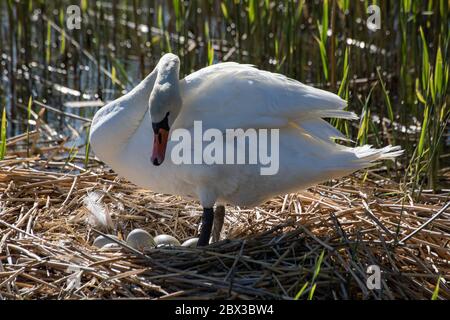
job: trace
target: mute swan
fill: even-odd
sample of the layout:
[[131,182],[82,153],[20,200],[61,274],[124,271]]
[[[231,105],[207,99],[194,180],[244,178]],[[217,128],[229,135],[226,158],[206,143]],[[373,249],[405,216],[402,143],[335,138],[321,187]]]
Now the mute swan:
[[[392,159],[402,153],[399,147],[390,146],[380,149],[373,149],[369,146],[351,148],[336,144],[333,139],[346,139],[341,133],[322,118],[356,119],[356,114],[343,110],[347,103],[335,94],[308,86],[279,74],[259,70],[250,65],[227,62],[206,67],[179,80],[179,58],[173,54],[165,54],[151,73],[130,92],[101,108],[94,117],[90,132],[90,143],[96,155],[120,175],[141,187],[164,193],[180,195],[198,199],[203,207],[202,224],[198,245],[203,246],[209,243],[214,216],[214,204],[229,204],[243,206],[254,206],[274,196],[300,190],[327,180],[341,177],[363,168],[370,167],[375,160]],[[200,121],[204,129],[214,128],[223,133],[228,129],[279,129],[278,145],[272,146],[272,152],[279,151],[278,173],[270,175],[261,174],[262,164],[191,164],[187,163],[177,164],[168,156],[178,143],[171,138],[176,129],[182,129],[193,134],[195,121]],[[208,144],[202,140],[201,145]]]

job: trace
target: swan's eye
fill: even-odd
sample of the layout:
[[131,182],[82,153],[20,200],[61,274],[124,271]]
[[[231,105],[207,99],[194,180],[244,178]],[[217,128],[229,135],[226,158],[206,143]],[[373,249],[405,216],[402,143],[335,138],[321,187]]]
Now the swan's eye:
[[167,112],[165,117],[162,121],[155,123],[156,122],[152,122],[152,127],[155,135],[158,135],[159,129],[164,129],[168,131],[170,130],[168,121],[168,117],[170,113],[171,112]]

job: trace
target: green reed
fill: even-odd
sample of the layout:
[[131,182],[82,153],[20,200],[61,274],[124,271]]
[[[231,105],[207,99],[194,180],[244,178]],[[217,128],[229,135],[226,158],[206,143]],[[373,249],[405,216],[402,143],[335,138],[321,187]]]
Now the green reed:
[[325,82],[326,80],[327,82],[329,77],[328,64],[327,51],[326,46],[327,48],[328,28],[328,0],[323,0],[323,9],[321,25],[317,20],[317,28],[319,32],[319,38],[315,37],[316,40],[319,46],[319,50],[322,64],[322,68]]
[[29,159],[30,155],[30,123],[31,117],[33,100],[31,95],[28,100],[27,111],[27,122],[26,126],[27,142],[27,156]]
[[307,299],[308,300],[312,300],[317,286],[316,280],[320,273],[321,268],[323,261],[325,253],[325,250],[322,250],[321,254],[319,256],[316,260],[316,262],[314,267],[313,278],[312,276],[311,282],[307,281],[305,283],[296,295],[295,294],[294,300],[299,300],[303,295],[309,287],[309,293]]
[[[425,182],[430,189],[437,189],[437,175],[439,168],[439,158],[443,149],[442,140],[450,115],[447,98],[449,74],[449,66],[448,62],[443,60],[442,49],[439,44],[435,54],[434,65],[430,57],[429,48],[422,26],[420,28],[420,38],[422,46],[422,54],[421,75],[416,80],[416,95],[419,102],[423,109],[423,119],[421,125],[421,130],[419,140],[410,163],[409,168],[413,190],[419,187],[419,194]],[[448,47],[448,38],[446,39],[446,51]]]
[[7,135],[7,123],[6,112],[6,108],[4,107],[3,109],[1,121],[0,134],[0,160],[2,160],[4,159],[6,155]]
[[440,283],[442,279],[441,275],[440,277],[439,275],[434,291],[433,289],[433,293],[432,295],[431,300],[437,300],[439,296],[440,284]]

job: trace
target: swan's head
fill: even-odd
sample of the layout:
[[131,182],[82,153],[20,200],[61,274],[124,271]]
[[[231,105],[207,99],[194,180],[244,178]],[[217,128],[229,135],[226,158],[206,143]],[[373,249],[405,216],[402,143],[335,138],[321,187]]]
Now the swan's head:
[[158,166],[164,161],[167,144],[169,137],[170,128],[181,110],[182,104],[182,100],[180,95],[178,73],[179,75],[179,59],[176,55],[170,54],[165,54],[160,60],[156,68],[158,74],[152,91],[149,100],[149,105],[154,137],[151,161],[154,165]]

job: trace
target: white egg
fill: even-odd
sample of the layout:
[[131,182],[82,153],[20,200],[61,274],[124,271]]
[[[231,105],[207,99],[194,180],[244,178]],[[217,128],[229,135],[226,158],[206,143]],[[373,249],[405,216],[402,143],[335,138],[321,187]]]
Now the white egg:
[[126,240],[127,244],[133,248],[141,251],[147,249],[154,248],[156,245],[155,241],[151,235],[146,231],[142,229],[135,229],[129,233]]
[[109,243],[105,244],[102,248],[101,246],[101,250],[115,250],[120,248],[120,245],[116,243]]
[[199,239],[197,238],[192,238],[190,239],[189,239],[183,242],[182,245],[184,247],[197,247],[197,244]]
[[[101,235],[94,239],[93,246],[100,248],[104,247],[107,244],[115,243],[115,242]],[[110,237],[118,240],[118,237],[114,235],[107,235]]]
[[175,238],[173,236],[162,234],[164,235],[159,235],[154,238],[154,240],[157,246],[180,246],[180,242]]

